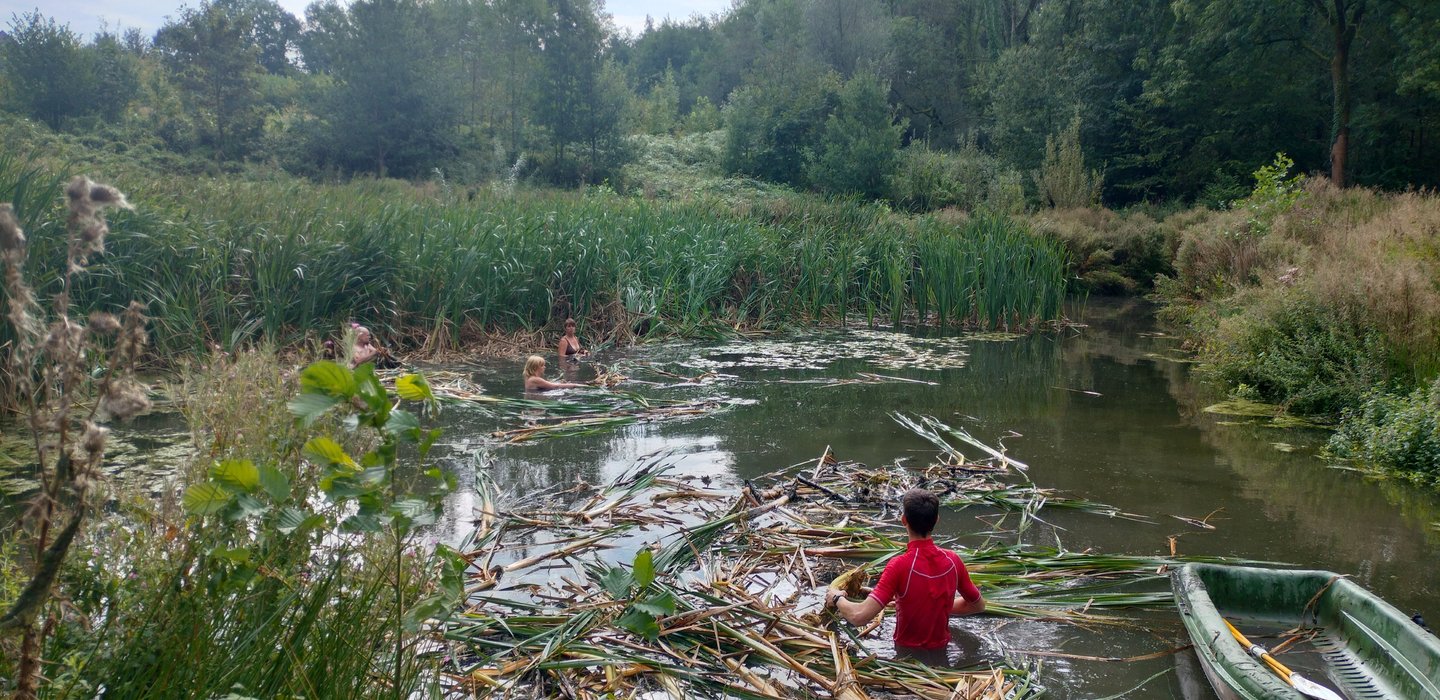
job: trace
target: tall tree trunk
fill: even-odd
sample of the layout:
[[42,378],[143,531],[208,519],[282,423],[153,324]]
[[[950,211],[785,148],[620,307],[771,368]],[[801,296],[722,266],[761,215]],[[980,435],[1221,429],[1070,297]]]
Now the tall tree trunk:
[[1330,178],[1338,186],[1343,187],[1348,184],[1346,172],[1349,154],[1352,99],[1349,62],[1353,43],[1366,11],[1368,0],[1331,0],[1327,7],[1325,0],[1310,0],[1309,5],[1329,22],[1333,37],[1333,45],[1330,60],[1330,69],[1332,85],[1332,137]]
[[1331,163],[1330,178],[1337,187],[1345,187],[1348,183],[1346,177],[1346,167],[1348,158],[1351,111],[1351,100],[1349,78],[1349,42],[1342,43],[1337,35],[1336,50],[1331,62],[1331,71],[1333,98],[1332,130],[1333,138],[1330,155]]

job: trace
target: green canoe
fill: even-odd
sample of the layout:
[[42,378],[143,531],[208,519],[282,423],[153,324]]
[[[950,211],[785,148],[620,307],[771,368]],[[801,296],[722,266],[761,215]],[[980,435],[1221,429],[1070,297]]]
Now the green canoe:
[[[1391,605],[1352,582],[1330,572],[1190,564],[1171,572],[1172,585],[1179,610],[1203,669],[1217,694],[1225,700],[1306,700],[1303,696],[1241,647],[1224,624],[1226,618],[1243,631],[1317,629],[1314,637],[1276,657],[1311,679],[1336,690],[1347,699],[1440,700],[1440,641]],[[1279,642],[1272,638],[1255,642],[1272,647]]]

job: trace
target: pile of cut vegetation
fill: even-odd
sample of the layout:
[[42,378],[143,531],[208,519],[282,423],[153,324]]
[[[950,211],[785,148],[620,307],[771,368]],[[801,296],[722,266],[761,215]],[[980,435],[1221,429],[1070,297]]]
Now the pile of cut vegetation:
[[[904,491],[920,485],[937,493],[950,507],[987,506],[1020,516],[1020,527],[996,532],[982,547],[957,548],[986,597],[988,614],[1094,626],[1130,624],[1115,610],[1166,607],[1172,602],[1161,571],[1192,558],[1106,555],[999,541],[1033,523],[1044,508],[1071,507],[1109,517],[1139,518],[1104,505],[1062,497],[1023,478],[1023,465],[932,418],[895,417],[943,447],[941,460],[923,469],[877,468],[836,459],[827,448],[820,458],[746,482],[740,493],[711,487],[708,480],[668,478],[664,456],[651,456],[598,488],[583,484],[558,492],[505,496],[483,480],[478,486],[477,528],[463,555],[469,561],[464,607],[436,630],[446,650],[445,677],[475,697],[631,697],[650,692],[676,697],[782,698],[800,696],[849,698],[897,695],[937,698],[1006,699],[1036,697],[1041,691],[1036,671],[1005,662],[941,669],[877,652],[874,644],[888,629],[884,616],[859,630],[822,611],[820,593],[834,578],[857,583],[905,548],[905,532],[888,513]],[[970,444],[984,459],[968,460],[947,438]]]

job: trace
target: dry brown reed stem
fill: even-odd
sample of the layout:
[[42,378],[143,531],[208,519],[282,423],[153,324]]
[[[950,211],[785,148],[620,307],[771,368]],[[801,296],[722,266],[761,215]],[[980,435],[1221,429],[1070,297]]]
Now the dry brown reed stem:
[[[745,489],[729,508],[719,512],[702,510],[714,494],[689,488],[676,479],[656,478],[650,488],[670,488],[668,499],[615,484],[580,498],[572,507],[532,509],[524,522],[548,522],[558,533],[585,525],[658,522],[651,512],[686,507],[703,520],[732,522],[734,531],[718,549],[694,529],[675,543],[714,563],[713,573],[676,592],[690,604],[690,591],[705,591],[707,596],[659,621],[659,633],[653,641],[614,634],[608,626],[630,603],[611,598],[593,585],[586,587],[565,579],[566,586],[536,598],[560,603],[567,616],[598,612],[605,615],[576,640],[581,646],[560,650],[557,658],[588,661],[601,671],[566,664],[547,671],[536,665],[538,657],[521,653],[469,670],[462,679],[482,696],[516,687],[500,681],[518,674],[541,674],[529,680],[540,694],[547,685],[578,698],[638,692],[644,682],[677,696],[692,696],[698,688],[686,686],[703,677],[722,677],[735,689],[769,698],[793,695],[796,683],[828,696],[861,700],[867,686],[924,697],[950,697],[956,688],[982,690],[955,697],[998,698],[1007,682],[1003,674],[945,674],[927,681],[856,668],[839,636],[816,621],[795,617],[800,589],[777,597],[776,584],[810,580],[817,575],[804,552],[805,539],[788,539],[782,546],[768,543],[777,533],[801,531],[818,538],[835,538],[834,527],[807,526],[802,515],[788,509],[799,498],[826,497],[812,488],[805,497],[798,481],[782,479],[771,489]],[[511,586],[527,587],[523,571],[546,559],[593,552],[618,531],[570,540],[564,546],[503,567],[522,578]],[[806,475],[823,480],[848,480],[856,465],[841,465],[827,449],[820,459],[804,466]],[[654,661],[618,665],[606,657],[605,648],[619,649]],[[495,588],[495,577],[481,568],[471,583],[476,591]],[[468,553],[472,560],[493,555],[503,544],[494,537],[487,546]],[[827,506],[818,510],[826,517],[849,522],[853,516],[844,509]],[[510,516],[492,503],[482,517],[498,518],[502,529]],[[790,676],[765,678],[750,669],[757,664]],[[674,675],[675,663],[703,676]],[[486,615],[482,605],[470,608],[470,615]]]
[[[25,279],[26,239],[9,204],[0,205],[0,260],[5,266],[4,285],[9,304],[6,317],[14,329],[17,341],[8,351],[8,379],[28,404],[28,421],[35,444],[40,488],[23,517],[24,530],[29,536],[30,577],[0,619],[0,632],[21,634],[14,697],[26,700],[37,696],[43,643],[55,624],[54,616],[39,621],[70,547],[89,513],[88,495],[104,454],[107,431],[95,422],[97,418],[129,418],[149,407],[148,397],[131,376],[146,339],[143,308],[133,303],[121,321],[105,313],[92,314],[85,325],[71,319],[71,291],[76,275],[83,273],[91,256],[103,252],[109,230],[103,214],[110,208],[131,208],[117,189],[76,176],[65,189],[69,209],[67,258],[52,305],[54,318],[50,321]],[[98,397],[88,414],[77,416],[72,410],[90,389],[89,367],[111,337],[104,378],[93,385]]]

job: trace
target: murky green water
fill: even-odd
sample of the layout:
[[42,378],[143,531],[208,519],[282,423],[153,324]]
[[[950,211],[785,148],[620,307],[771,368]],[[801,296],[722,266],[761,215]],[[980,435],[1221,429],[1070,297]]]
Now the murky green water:
[[[487,448],[490,424],[453,410],[445,416],[452,458],[483,450],[489,471],[503,484],[526,490],[582,478],[593,483],[614,475],[645,454],[668,449],[679,473],[708,475],[728,484],[814,458],[828,445],[840,456],[874,465],[901,460],[924,467],[935,451],[887,416],[894,410],[933,415],[992,443],[1002,441],[1013,456],[1028,463],[1034,482],[1154,517],[1154,524],[1114,520],[1078,512],[1048,511],[1043,515],[1056,529],[1036,529],[1026,536],[1069,547],[1135,554],[1168,552],[1167,536],[1178,535],[1178,551],[1269,560],[1344,572],[1405,610],[1440,616],[1440,497],[1399,484],[1368,481],[1355,473],[1328,468],[1315,456],[1325,432],[1270,428],[1262,421],[1203,412],[1217,398],[1193,381],[1175,340],[1157,332],[1142,306],[1092,302],[1085,313],[1086,329],[1010,340],[903,337],[865,330],[792,340],[716,344],[674,344],[601,355],[598,362],[626,367],[643,360],[680,375],[710,370],[732,376],[701,387],[641,387],[646,394],[675,398],[724,397],[747,403],[694,419],[628,426],[607,434]],[[1142,630],[1089,632],[1065,625],[968,617],[954,622],[958,653],[969,658],[1019,658],[1022,650],[1044,650],[1103,657],[1126,657],[1173,648],[1186,641],[1174,615],[1146,616]],[[1161,673],[1129,697],[1213,698],[1190,651],[1144,662],[1116,663],[1047,658],[1041,668],[1056,697],[1093,698],[1122,693]],[[475,378],[492,393],[521,395],[519,360],[476,368]],[[984,511],[962,511],[943,515],[941,529],[955,536],[990,528]],[[937,385],[785,383],[853,377],[860,371],[930,381]],[[452,498],[453,528],[463,531],[471,512],[470,493]],[[1197,529],[1171,516],[1208,520],[1216,530]],[[579,379],[593,377],[593,364],[578,369]]]
[[[489,437],[497,422],[459,406],[441,416],[445,434],[439,454],[460,478],[462,489],[448,499],[445,538],[462,539],[474,516],[474,494],[466,488],[478,470],[488,471],[504,488],[522,493],[577,480],[603,481],[650,453],[668,450],[679,474],[707,475],[724,486],[817,457],[828,446],[841,457],[876,465],[896,461],[924,467],[935,450],[887,417],[891,410],[933,415],[992,444],[1002,442],[1012,455],[1028,464],[1033,482],[1154,518],[1152,525],[1059,510],[1041,513],[1054,528],[1034,528],[1025,536],[1074,549],[1141,554],[1168,553],[1168,536],[1177,535],[1179,552],[1270,560],[1343,572],[1403,609],[1440,618],[1440,497],[1401,484],[1370,481],[1353,472],[1327,468],[1315,455],[1326,433],[1267,427],[1262,420],[1221,416],[1201,410],[1217,398],[1193,381],[1174,339],[1158,334],[1142,306],[1091,301],[1083,330],[1015,339],[923,337],[862,330],[828,333],[807,339],[721,344],[669,344],[600,355],[596,362],[633,368],[642,361],[681,375],[712,371],[728,375],[702,386],[627,384],[646,395],[734,400],[735,405],[700,417],[626,426],[598,435],[502,446]],[[968,659],[1023,659],[1023,651],[1040,650],[1101,657],[1126,657],[1170,649],[1186,642],[1176,616],[1155,613],[1135,629],[1088,631],[1057,623],[1007,621],[983,616],[954,621],[955,654]],[[1213,698],[1191,651],[1146,661],[1121,663],[1045,658],[1041,670],[1055,698],[1099,698],[1142,686],[1127,697]],[[521,396],[519,359],[466,368],[490,393]],[[991,528],[986,512],[967,510],[942,515],[941,530],[956,537]],[[805,382],[856,377],[861,371],[935,382],[837,385]],[[147,480],[159,466],[141,460],[123,478]],[[174,422],[158,421],[141,429],[175,436]],[[1216,529],[1201,530],[1170,516],[1207,519]],[[580,380],[594,375],[595,362],[576,369]],[[637,371],[635,378],[666,381]]]

